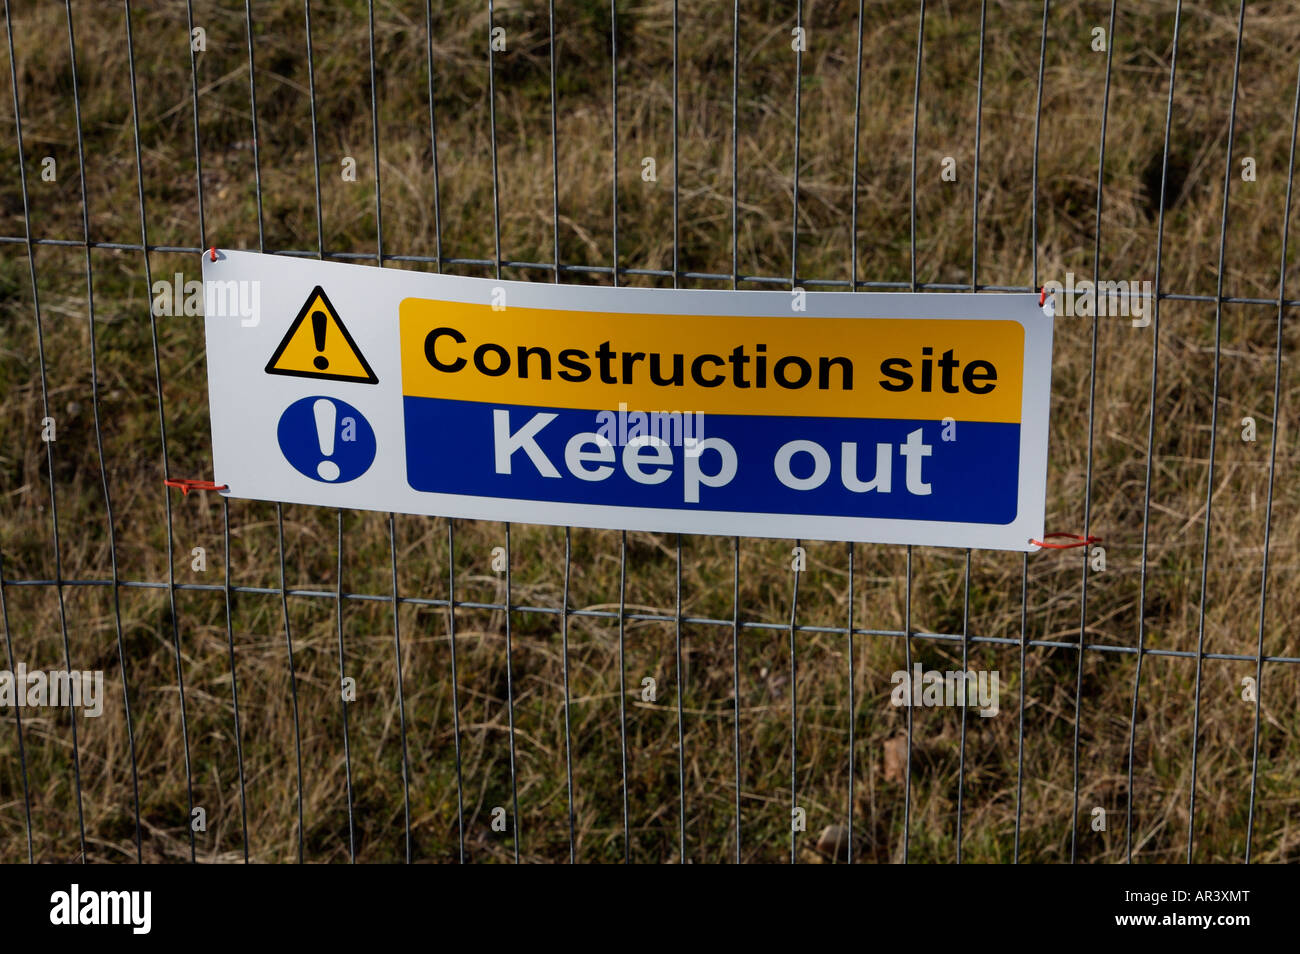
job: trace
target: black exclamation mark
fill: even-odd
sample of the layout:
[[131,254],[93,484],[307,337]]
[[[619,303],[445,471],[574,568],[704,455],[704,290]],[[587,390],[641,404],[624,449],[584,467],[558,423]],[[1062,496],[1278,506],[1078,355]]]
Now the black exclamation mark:
[[[317,310],[312,313],[312,321],[315,346],[318,352],[324,352],[327,321],[327,314],[323,311]],[[313,363],[318,370],[327,370],[329,363],[328,359],[321,353],[316,356]]]

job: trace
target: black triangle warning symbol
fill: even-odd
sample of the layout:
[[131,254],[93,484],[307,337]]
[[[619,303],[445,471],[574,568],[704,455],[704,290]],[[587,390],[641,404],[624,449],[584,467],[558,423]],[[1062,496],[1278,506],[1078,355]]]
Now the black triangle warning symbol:
[[315,286],[265,367],[266,373],[322,379],[374,384],[379,383],[376,376],[321,287]]

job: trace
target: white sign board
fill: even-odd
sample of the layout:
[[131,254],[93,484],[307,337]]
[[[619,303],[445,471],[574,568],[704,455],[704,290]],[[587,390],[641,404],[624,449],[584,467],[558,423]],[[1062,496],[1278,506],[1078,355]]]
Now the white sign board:
[[215,261],[204,253],[207,353],[215,481],[234,497],[453,517],[603,528],[1023,550],[1034,550],[1043,532],[1053,322],[1035,295],[673,290],[498,281],[220,250]]

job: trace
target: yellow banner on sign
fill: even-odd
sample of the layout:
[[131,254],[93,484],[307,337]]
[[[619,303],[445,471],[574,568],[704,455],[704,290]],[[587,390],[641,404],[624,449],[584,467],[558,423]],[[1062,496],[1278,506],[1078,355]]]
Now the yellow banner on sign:
[[1018,321],[885,319],[629,314],[510,307],[495,311],[490,305],[407,298],[400,305],[402,377],[404,395],[466,401],[596,410],[630,408],[725,414],[975,421],[1019,423],[1022,403],[1024,332]]

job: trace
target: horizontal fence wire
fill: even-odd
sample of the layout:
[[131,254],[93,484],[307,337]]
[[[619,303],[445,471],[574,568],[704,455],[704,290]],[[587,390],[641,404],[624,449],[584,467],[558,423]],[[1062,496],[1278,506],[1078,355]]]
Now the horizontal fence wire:
[[[91,348],[91,402],[101,485],[108,516],[110,578],[65,578],[60,556],[67,524],[61,526],[54,442],[45,442],[53,576],[28,578],[7,575],[0,553],[0,620],[11,670],[15,666],[9,603],[4,598],[18,589],[47,588],[56,594],[65,664],[73,669],[65,595],[72,588],[100,588],[110,592],[132,771],[134,859],[142,859],[141,793],[131,704],[150,688],[131,682],[119,599],[123,590],[166,591],[170,607],[170,633],[184,752],[189,811],[195,809],[181,632],[184,628],[176,597],[185,592],[222,594],[236,748],[243,861],[250,861],[249,808],[245,788],[243,734],[253,730],[241,722],[236,660],[239,641],[231,601],[243,594],[278,598],[289,670],[296,758],[297,861],[308,860],[303,778],[303,728],[298,709],[299,676],[294,669],[295,634],[291,626],[290,599],[333,607],[339,677],[345,679],[344,609],[350,604],[387,604],[391,608],[405,861],[413,861],[411,761],[423,757],[408,739],[408,718],[403,693],[403,633],[398,618],[402,606],[445,611],[450,648],[458,858],[466,860],[466,812],[474,793],[466,791],[462,772],[461,699],[457,672],[457,610],[503,614],[513,859],[519,861],[530,832],[521,831],[518,784],[515,662],[511,653],[515,620],[536,617],[557,621],[563,674],[563,750],[566,776],[563,785],[568,860],[579,861],[575,797],[569,627],[578,619],[616,623],[620,691],[619,700],[621,859],[632,861],[632,820],[629,812],[629,691],[625,673],[628,623],[658,623],[674,627],[678,861],[688,861],[683,642],[686,627],[706,627],[724,637],[729,632],[735,712],[729,754],[733,766],[734,860],[742,860],[743,767],[740,716],[741,653],[745,633],[788,634],[790,722],[789,724],[791,813],[799,812],[799,759],[801,715],[795,694],[800,635],[819,634],[844,638],[848,665],[848,861],[854,861],[854,786],[858,767],[855,763],[855,639],[901,640],[910,673],[914,647],[932,643],[960,647],[963,670],[973,647],[984,645],[1018,648],[1019,703],[1013,858],[1019,860],[1024,776],[1026,654],[1031,648],[1073,652],[1076,655],[1072,718],[1072,815],[1080,810],[1080,725],[1083,717],[1085,654],[1114,654],[1136,658],[1129,716],[1125,858],[1133,860],[1133,772],[1143,662],[1148,657],[1195,660],[1195,692],[1190,760],[1191,789],[1188,803],[1187,858],[1191,860],[1196,822],[1196,764],[1201,723],[1202,666],[1207,660],[1254,664],[1256,686],[1262,686],[1264,663],[1300,664],[1300,656],[1267,653],[1263,644],[1278,441],[1271,442],[1261,559],[1257,649],[1254,653],[1211,652],[1205,649],[1208,573],[1214,556],[1210,517],[1214,507],[1215,437],[1219,410],[1220,332],[1225,304],[1276,309],[1276,361],[1272,395],[1273,419],[1276,420],[1282,384],[1284,314],[1300,302],[1286,297],[1285,282],[1297,119],[1300,118],[1300,77],[1294,99],[1278,294],[1272,299],[1224,294],[1230,184],[1246,0],[1238,8],[1215,294],[1185,294],[1161,287],[1165,187],[1183,5],[1175,7],[1164,134],[1153,309],[1155,348],[1151,357],[1150,405],[1144,422],[1147,431],[1140,549],[1140,610],[1146,604],[1161,302],[1197,302],[1215,307],[1214,390],[1200,564],[1196,647],[1194,651],[1147,646],[1146,613],[1138,612],[1138,633],[1135,645],[1113,643],[1088,638],[1089,560],[1082,560],[1077,638],[1029,638],[1029,555],[1020,563],[1019,636],[993,636],[969,631],[972,604],[971,551],[964,551],[960,632],[921,631],[913,626],[913,548],[907,547],[902,629],[865,626],[854,617],[855,558],[862,550],[849,545],[844,552],[848,575],[848,614],[843,626],[799,622],[800,570],[795,570],[789,595],[788,619],[766,620],[748,618],[741,604],[741,539],[730,541],[733,574],[730,618],[683,612],[682,542],[679,534],[673,547],[675,585],[673,613],[629,609],[626,590],[629,559],[627,533],[620,534],[617,609],[570,605],[571,530],[564,528],[563,588],[559,606],[516,601],[512,591],[511,526],[505,526],[504,596],[500,600],[459,600],[456,555],[456,521],[447,521],[447,598],[400,593],[395,516],[387,516],[391,593],[355,592],[345,588],[344,521],[338,512],[335,556],[338,576],[336,589],[289,587],[286,575],[284,508],[275,506],[279,585],[255,586],[235,583],[230,575],[231,520],[228,501],[222,501],[225,576],[221,585],[178,582],[171,496],[162,486],[169,568],[167,579],[131,579],[120,574],[101,417],[99,369],[95,350],[96,304],[91,251],[112,250],[140,255],[140,277],[152,289],[150,254],[203,254],[215,237],[205,232],[204,211],[212,199],[206,198],[200,120],[203,109],[195,52],[190,48],[196,203],[194,208],[198,245],[152,244],[146,215],[146,167],[142,152],[131,2],[124,0],[125,35],[131,73],[131,115],[138,199],[140,242],[108,242],[93,239],[86,183],[72,0],[65,0],[72,103],[75,108],[83,235],[79,239],[34,235],[10,0],[4,2],[25,235],[0,235],[0,244],[25,248],[32,295],[32,316],[38,342],[39,380],[43,413],[50,414],[36,250],[48,247],[83,251]],[[725,282],[735,289],[746,285],[859,291],[1036,292],[1042,286],[1039,268],[1039,130],[1049,29],[1050,0],[1043,0],[1038,50],[1029,282],[1023,286],[979,283],[980,151],[985,83],[985,27],[988,1],[980,0],[978,73],[975,81],[972,252],[970,282],[925,282],[917,279],[917,129],[924,96],[927,9],[924,0],[917,5],[910,151],[909,281],[871,281],[858,278],[859,118],[863,109],[863,24],[868,16],[864,0],[857,3],[856,77],[854,85],[852,223],[852,259],[849,279],[802,276],[799,272],[799,150],[803,79],[803,51],[795,49],[790,271],[786,276],[743,274],[739,268],[739,73],[742,59],[740,32],[743,15],[739,0],[731,4],[731,273],[681,269],[678,196],[678,3],[672,3],[672,268],[645,268],[622,265],[619,255],[619,4],[609,0],[610,96],[613,263],[602,265],[562,263],[560,242],[560,178],[564,175],[557,148],[556,2],[547,3],[549,110],[554,262],[516,261],[502,247],[498,152],[496,71],[492,44],[488,44],[485,63],[489,84],[489,133],[492,167],[493,258],[456,257],[443,255],[442,208],[439,200],[439,135],[435,107],[432,3],[425,4],[430,142],[437,246],[433,256],[385,252],[374,2],[367,2],[369,107],[376,192],[374,252],[326,249],[323,222],[311,2],[302,5],[310,100],[317,250],[265,248],[253,3],[244,3],[258,244],[265,253],[323,260],[430,265],[438,271],[461,266],[490,268],[499,279],[505,269],[533,272],[559,283],[565,276],[599,276],[618,286],[625,278],[671,279],[674,288],[687,281]],[[1107,118],[1111,99],[1111,52],[1108,55],[1096,133],[1100,143],[1093,219],[1094,281],[1097,282],[1102,248]],[[1097,379],[1098,322],[1093,320],[1089,372],[1083,536],[1098,528],[1089,526],[1094,492],[1093,418]],[[356,812],[348,698],[341,700],[341,750],[346,779],[347,857],[357,861]],[[157,389],[158,449],[163,477],[171,477],[159,336],[151,316],[152,361]],[[906,716],[902,859],[907,861],[912,833],[913,710],[908,706]],[[1249,860],[1257,802],[1261,712],[1258,692],[1254,701],[1246,858]],[[23,784],[27,858],[33,860],[33,827],[23,732],[29,731],[15,706],[16,750]],[[967,773],[967,721],[965,707],[960,714],[960,762],[956,787],[957,860],[962,861],[963,815]],[[87,856],[83,787],[74,716],[71,738],[80,858]],[[791,828],[789,860],[796,863],[801,839],[799,830]],[[1114,35],[1118,2],[1110,0],[1107,35]],[[1071,825],[1069,858],[1077,858],[1078,824]],[[802,0],[794,6],[795,27],[803,27],[805,10]],[[193,829],[188,834],[188,858],[196,861],[196,843]],[[491,0],[485,5],[489,32],[496,12]],[[193,30],[193,3],[185,3],[187,25]]]
[[[504,612],[508,608],[512,614],[538,614],[548,616],[641,622],[676,623],[679,617],[672,614],[576,608],[485,601],[455,600],[433,597],[398,596],[396,603],[404,605]],[[795,623],[795,632],[848,636],[909,637],[914,639],[961,643],[965,641],[991,645],[1024,645],[1037,648],[1080,648],[1077,642],[1047,639],[1033,639],[913,630],[913,631]],[[1084,641],[1083,649],[1101,652],[1194,659],[1198,657],[1230,661],[1300,663],[1300,657],[1285,655],[1199,652],[1109,643]],[[233,585],[228,592],[273,596],[284,596],[367,602],[395,602],[392,594],[370,594],[291,588]],[[58,586],[116,587],[166,590],[174,587],[164,581],[108,580],[41,580],[6,578],[3,585],[11,587]],[[725,619],[705,616],[682,615],[682,624],[712,626],[759,631],[786,632],[791,628],[788,622]],[[174,590],[225,593],[228,588],[215,584],[175,583]]]

